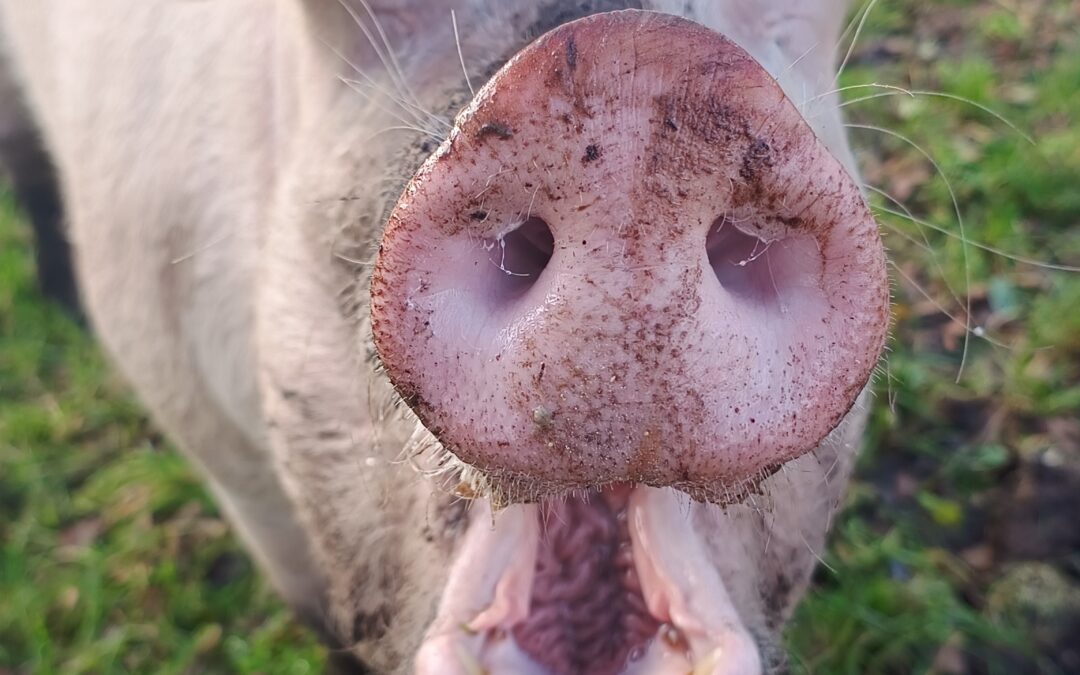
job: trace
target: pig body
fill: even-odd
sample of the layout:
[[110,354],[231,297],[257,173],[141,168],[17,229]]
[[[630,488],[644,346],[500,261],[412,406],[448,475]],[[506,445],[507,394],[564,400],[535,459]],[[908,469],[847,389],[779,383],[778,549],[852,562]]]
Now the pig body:
[[54,171],[37,129],[20,93],[13,70],[8,62],[5,40],[0,31],[0,102],[0,170],[11,186],[19,204],[30,216],[39,245],[35,252],[41,290],[48,296],[58,300],[76,314],[78,310],[77,293],[73,276],[69,247],[62,230],[60,204]]
[[[158,421],[205,477],[222,508],[275,587],[293,607],[374,672],[454,672],[456,649],[457,594],[471,582],[482,586],[472,613],[497,604],[498,561],[532,542],[478,544],[485,534],[537,522],[523,503],[493,513],[481,494],[471,509],[463,497],[484,482],[459,486],[461,467],[439,454],[435,437],[400,406],[393,386],[377,366],[368,296],[372,260],[384,222],[406,182],[450,132],[454,114],[470,101],[449,11],[455,10],[462,58],[473,84],[479,85],[538,34],[585,15],[630,7],[681,15],[733,40],[778,81],[829,153],[853,176],[854,168],[833,95],[835,47],[845,7],[839,0],[686,2],[423,0],[362,3],[345,0],[78,2],[2,0],[0,18],[26,95],[57,166],[83,300],[101,340]],[[866,391],[814,449],[755,479],[753,489],[724,504],[685,501],[672,489],[655,488],[656,513],[666,508],[697,538],[694,551],[712,570],[733,640],[751,640],[728,649],[747,658],[706,672],[745,672],[782,666],[778,635],[806,585],[847,479],[865,418]],[[501,652],[487,651],[483,663],[497,672]],[[713,657],[694,652],[692,664]]]

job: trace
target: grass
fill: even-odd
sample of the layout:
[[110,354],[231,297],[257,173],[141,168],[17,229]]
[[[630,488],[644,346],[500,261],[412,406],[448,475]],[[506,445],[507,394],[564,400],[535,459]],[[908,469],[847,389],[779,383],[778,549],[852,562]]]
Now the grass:
[[[1080,513],[1080,426],[1080,276],[1017,263],[1006,256],[980,250],[887,213],[909,211],[956,234],[960,231],[948,189],[956,193],[967,238],[1010,254],[1053,264],[1080,263],[1080,133],[1075,93],[1080,83],[1080,18],[1070,2],[993,3],[955,0],[930,7],[913,1],[883,2],[873,12],[840,86],[880,82],[910,90],[948,92],[972,103],[934,96],[891,95],[851,104],[846,111],[851,122],[894,132],[852,129],[866,181],[904,204],[902,208],[875,191],[872,196],[894,264],[895,330],[876,388],[878,400],[856,478],[813,590],[789,629],[789,648],[796,670],[830,673],[989,672],[1078,672],[1080,659],[1074,633],[1080,626],[1080,541],[1074,523],[1053,513]],[[944,313],[963,319],[968,287],[973,326],[984,327],[988,340],[972,338],[964,359],[964,329]],[[848,101],[894,90],[869,88],[846,91]],[[1015,131],[975,105],[992,107],[1017,127]],[[924,154],[938,163],[947,184]]]
[[299,627],[256,574],[196,478],[181,458],[154,432],[130,394],[112,373],[93,340],[59,309],[41,298],[34,288],[30,236],[7,196],[0,192],[0,673],[129,673],[247,672],[301,674],[321,672],[324,655],[311,636]]
[[[913,225],[879,210],[893,262],[896,329],[876,387],[878,401],[857,476],[811,591],[788,630],[789,651],[797,673],[1063,673],[1080,671],[1080,529],[1074,524],[1080,498],[1080,275],[1026,265]],[[87,334],[34,291],[30,235],[8,198],[0,195],[0,673],[227,672],[301,673],[322,671],[326,654],[290,617],[259,578],[188,467],[155,432]],[[910,0],[884,1],[874,7],[841,84],[879,83],[954,94],[1001,112],[1035,144],[973,105],[939,97],[894,95],[850,104],[846,111],[853,122],[886,128],[917,142],[921,152],[896,136],[857,128],[851,131],[866,181],[893,196],[919,218],[959,232],[948,189],[922,151],[935,159],[956,193],[968,238],[1016,255],[1050,263],[1080,264],[1080,126],[1075,92],[1080,88],[1080,17],[1069,0],[948,0],[932,7]],[[993,341],[972,338],[964,360],[964,330],[944,314],[963,315],[967,286],[973,323]],[[848,101],[887,90],[855,89],[845,93]],[[878,209],[904,211],[874,193]]]

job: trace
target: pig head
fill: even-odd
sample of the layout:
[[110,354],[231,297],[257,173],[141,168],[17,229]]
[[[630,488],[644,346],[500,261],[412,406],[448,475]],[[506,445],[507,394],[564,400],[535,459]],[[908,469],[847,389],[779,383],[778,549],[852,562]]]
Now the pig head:
[[878,230],[864,202],[833,94],[837,40],[845,8],[838,0],[651,0],[282,0],[2,1],[0,12],[24,90],[58,170],[83,299],[100,338],[159,422],[193,462],[276,589],[336,645],[376,672],[463,673],[754,673],[782,668],[779,634],[807,583],[848,476],[865,419],[866,388],[888,331],[888,286]]

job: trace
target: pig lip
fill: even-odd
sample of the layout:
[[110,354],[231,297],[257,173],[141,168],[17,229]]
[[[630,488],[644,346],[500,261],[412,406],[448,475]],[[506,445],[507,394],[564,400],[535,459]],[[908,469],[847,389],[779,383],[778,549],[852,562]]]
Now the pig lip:
[[[563,675],[572,672],[647,674],[758,675],[763,669],[755,641],[741,621],[715,567],[710,562],[701,538],[691,525],[688,497],[674,490],[623,485],[590,494],[591,500],[614,499],[629,541],[633,560],[629,586],[648,615],[644,622],[652,632],[627,645],[614,644],[597,663],[559,659],[560,638],[552,639],[552,630],[531,646],[527,634],[540,611],[567,623],[570,635],[591,617],[574,617],[574,608],[559,595],[556,604],[538,607],[535,594],[544,565],[536,565],[542,549],[548,545],[545,521],[538,505],[515,505],[493,514],[485,501],[477,501],[453,565],[439,608],[416,657],[415,674],[495,675],[515,673]],[[583,606],[602,614],[612,595],[602,595],[603,579],[595,590],[590,584]],[[583,522],[559,524],[578,548],[594,545],[588,526],[584,536],[573,537]],[[569,570],[570,578],[581,579],[578,570]]]

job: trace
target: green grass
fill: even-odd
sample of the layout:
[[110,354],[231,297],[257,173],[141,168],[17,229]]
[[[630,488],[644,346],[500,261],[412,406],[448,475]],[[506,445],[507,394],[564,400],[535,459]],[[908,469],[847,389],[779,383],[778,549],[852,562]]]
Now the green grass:
[[[1080,276],[1022,264],[926,231],[882,212],[881,219],[893,260],[896,327],[876,388],[878,400],[855,481],[812,590],[787,635],[794,670],[817,673],[1080,672],[1075,636],[1080,633],[1080,542],[1075,521],[1080,505]],[[304,673],[321,671],[326,655],[290,617],[256,574],[189,468],[153,430],[88,336],[34,291],[30,235],[6,196],[0,200],[0,673],[214,672]],[[1051,263],[1080,264],[1080,20],[1069,0],[982,1],[952,0],[928,7],[912,0],[882,1],[871,15],[841,84],[880,83],[955,94],[1000,111],[1036,144],[974,106],[938,97],[890,96],[854,104],[846,110],[852,121],[891,129],[917,142],[951,180],[969,238],[1016,255]],[[948,190],[924,155],[893,135],[852,130],[867,182],[897,197],[918,217],[958,232]],[[964,314],[967,261],[973,323],[995,341],[972,338],[962,372],[963,332],[942,313]],[[849,101],[876,90],[847,91]],[[875,195],[876,206],[898,209]]]
[[42,299],[34,289],[30,236],[7,195],[0,192],[0,673],[128,673],[248,672],[300,674],[321,672],[325,654],[310,635],[299,627],[256,574],[187,464],[153,431],[126,388],[116,380],[92,339],[57,308]]
[[[1026,265],[917,226],[878,210],[894,266],[896,327],[876,388],[878,400],[854,484],[814,587],[789,630],[789,648],[796,671],[835,673],[986,672],[1078,672],[1080,655],[1075,639],[1080,627],[1080,538],[1071,517],[1053,519],[1053,513],[1080,513],[1080,276]],[[904,202],[904,209],[875,193],[871,202],[893,211],[909,211],[956,234],[960,230],[947,187],[923,153],[935,159],[956,195],[968,238],[1015,255],[1050,263],[1080,264],[1080,28],[1073,2],[1040,1],[1027,3],[951,2],[930,7],[913,1],[883,2],[874,11],[841,85],[880,83],[916,90],[946,92],[995,109],[1017,127],[1017,132],[974,105],[940,97],[895,95],[853,104],[846,110],[852,122],[889,129],[915,142],[919,149],[893,135],[860,129],[851,131],[868,182]],[[965,287],[970,289],[973,326],[983,326],[993,342],[972,338],[962,370],[964,331],[942,313],[964,317]],[[888,91],[870,88],[847,91],[848,100]]]

